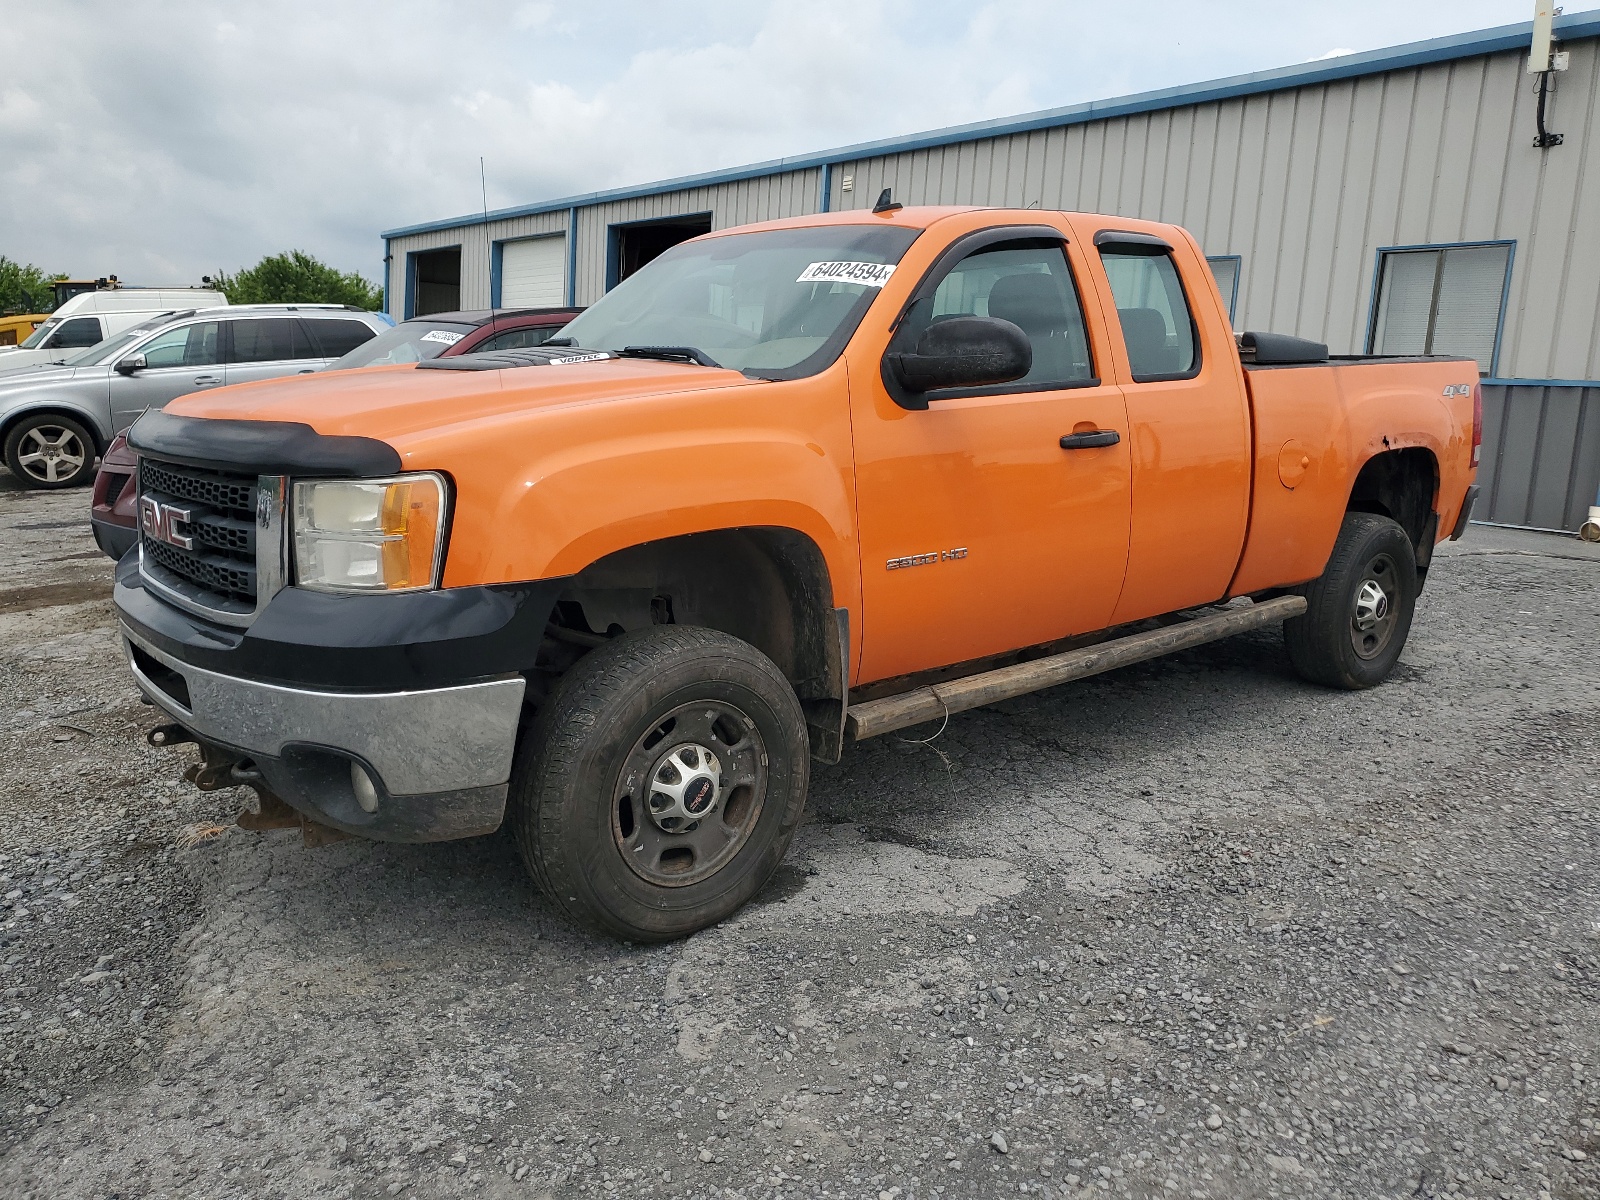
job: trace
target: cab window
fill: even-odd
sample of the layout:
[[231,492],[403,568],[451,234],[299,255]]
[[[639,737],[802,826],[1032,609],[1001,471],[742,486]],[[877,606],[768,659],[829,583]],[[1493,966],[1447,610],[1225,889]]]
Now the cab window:
[[954,316],[984,316],[1004,319],[1018,325],[1028,336],[1032,349],[1032,368],[1022,380],[977,391],[1009,392],[1088,385],[1096,382],[1080,301],[1061,243],[1040,238],[986,246],[959,260],[938,284],[932,295],[917,301],[896,334],[893,349],[910,351],[928,326]]
[[530,348],[542,345],[563,326],[557,325],[545,325],[506,331],[498,334],[473,348],[473,353],[518,348]]
[[72,318],[63,322],[48,341],[50,348],[81,348],[95,345],[103,339],[103,335],[99,319],[95,317]]
[[1101,248],[1102,260],[1112,291],[1134,381],[1141,382],[1191,377],[1198,370],[1198,349],[1195,326],[1175,264],[1169,252],[1150,253],[1151,247],[1113,244]]
[[170,329],[158,335],[141,348],[148,368],[213,366],[220,362],[219,341],[220,324],[216,322],[203,322]]

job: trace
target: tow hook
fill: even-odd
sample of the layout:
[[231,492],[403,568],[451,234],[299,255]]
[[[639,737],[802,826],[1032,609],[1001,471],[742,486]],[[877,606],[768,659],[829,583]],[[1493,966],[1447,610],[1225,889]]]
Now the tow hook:
[[203,740],[184,727],[176,724],[164,724],[147,733],[147,743],[162,749],[193,743],[200,751],[201,761],[192,763],[183,771],[182,779],[206,793],[243,786],[251,788],[258,797],[258,810],[244,808],[236,814],[235,822],[239,827],[254,832],[276,829],[300,829],[304,846],[314,848],[345,840],[350,835],[311,819],[293,808],[268,788],[261,772],[251,760]]
[[157,748],[166,748],[187,743],[198,743],[198,739],[191,732],[179,725],[170,723],[157,726],[146,734],[148,744]]

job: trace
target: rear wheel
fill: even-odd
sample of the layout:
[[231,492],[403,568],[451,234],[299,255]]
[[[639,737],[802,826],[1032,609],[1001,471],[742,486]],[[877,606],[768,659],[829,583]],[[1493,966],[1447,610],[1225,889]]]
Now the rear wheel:
[[27,487],[45,489],[64,488],[89,483],[93,479],[97,442],[81,422],[59,414],[39,414],[22,418],[12,429],[5,440],[4,457],[8,469]]
[[1390,518],[1370,513],[1348,512],[1324,574],[1303,589],[1309,605],[1306,613],[1284,623],[1285,640],[1293,666],[1304,679],[1333,687],[1359,690],[1381,683],[1395,667],[1408,635],[1419,589],[1414,550],[1406,532]]
[[519,747],[511,781],[510,816],[519,848],[535,880],[575,919],[612,935],[640,942],[681,937],[724,919],[755,895],[779,864],[802,814],[809,771],[808,735],[799,702],[779,669],[755,648],[726,634],[693,627],[663,626],[624,635],[589,653],[566,674]]

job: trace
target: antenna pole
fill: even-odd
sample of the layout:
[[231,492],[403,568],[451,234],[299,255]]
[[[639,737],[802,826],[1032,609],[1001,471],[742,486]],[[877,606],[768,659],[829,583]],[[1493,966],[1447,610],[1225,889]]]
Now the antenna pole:
[[[480,181],[482,204],[482,211],[486,245],[486,266],[487,270],[486,281],[492,289],[493,261],[493,244],[489,234],[489,222],[487,205],[486,176],[484,158],[480,155]],[[495,305],[492,293],[489,297],[490,323],[493,327]]]

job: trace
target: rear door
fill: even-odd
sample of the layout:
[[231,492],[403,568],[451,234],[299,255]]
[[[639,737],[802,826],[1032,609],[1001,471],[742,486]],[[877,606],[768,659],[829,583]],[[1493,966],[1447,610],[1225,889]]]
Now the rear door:
[[999,386],[928,393],[923,411],[897,404],[879,355],[850,359],[850,397],[856,456],[864,622],[859,680],[866,682],[973,659],[1106,626],[1122,586],[1129,532],[1129,468],[1123,395],[1104,375],[1107,346],[1081,303],[1084,254],[1053,226],[1012,226],[959,237],[917,284],[887,350],[913,349],[922,330],[941,318],[963,314],[1000,317],[1020,325],[1033,346],[1033,368],[1024,379]]
[[1251,450],[1248,404],[1232,334],[1207,266],[1189,241],[1124,225],[1106,219],[1076,217],[1081,239],[1092,248],[1093,275],[1114,334],[1114,372],[1126,401],[1131,440],[1132,510],[1126,583],[1111,621],[1122,623],[1222,599],[1241,556],[1248,521]]
[[230,385],[318,370],[330,360],[323,357],[321,349],[299,319],[290,316],[232,318],[225,322],[229,335],[227,381]]

